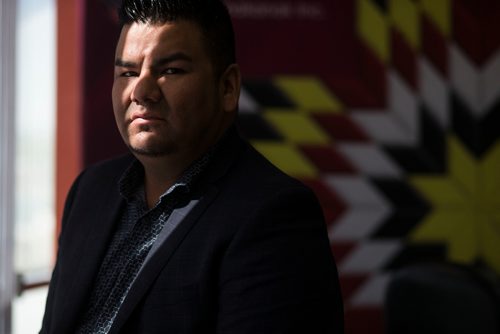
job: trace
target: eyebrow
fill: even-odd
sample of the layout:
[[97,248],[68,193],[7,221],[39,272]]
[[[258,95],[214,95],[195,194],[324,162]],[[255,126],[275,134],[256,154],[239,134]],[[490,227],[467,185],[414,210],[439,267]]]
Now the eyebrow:
[[[177,52],[166,57],[160,58],[154,61],[152,65],[153,68],[157,68],[174,61],[181,60],[192,62],[192,58],[182,52]],[[137,63],[131,61],[127,61],[120,58],[115,59],[115,66],[117,67],[121,67],[132,68],[139,67]]]
[[127,61],[122,60],[121,58],[117,58],[115,61],[115,66],[118,67],[126,67],[128,68],[137,67],[137,64],[133,62]]
[[154,61],[152,67],[157,68],[155,67],[160,67],[171,62],[181,60],[192,62],[192,58],[190,57],[186,54],[182,52],[178,52],[170,55],[166,57],[160,58]]

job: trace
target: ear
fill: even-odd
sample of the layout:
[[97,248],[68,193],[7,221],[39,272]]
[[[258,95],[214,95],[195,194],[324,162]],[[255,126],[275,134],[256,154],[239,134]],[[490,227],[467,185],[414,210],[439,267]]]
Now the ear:
[[241,80],[241,75],[239,66],[236,64],[230,64],[222,75],[220,81],[220,87],[222,107],[225,112],[236,112],[238,108],[238,103],[240,94]]

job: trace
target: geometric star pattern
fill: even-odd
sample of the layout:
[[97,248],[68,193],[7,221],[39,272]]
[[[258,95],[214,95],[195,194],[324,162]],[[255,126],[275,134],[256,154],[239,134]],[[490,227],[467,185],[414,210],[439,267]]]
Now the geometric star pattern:
[[[339,271],[345,304],[347,333],[383,333],[382,306],[385,290],[391,270],[418,260],[440,259],[469,264],[484,263],[500,274],[500,133],[500,28],[494,14],[471,10],[466,0],[356,0],[356,21],[361,57],[363,95],[338,90],[318,76],[281,76],[245,80],[240,104],[239,126],[255,147],[285,172],[300,179],[315,191],[322,205]],[[489,6],[489,11],[500,15],[500,6]]]
[[480,259],[485,262],[497,272],[500,272],[500,219],[500,174],[498,170],[500,165],[500,142],[493,146],[481,160],[476,160],[457,138],[452,136],[448,141],[448,155],[449,163],[448,174],[437,177],[433,175],[413,175],[409,180],[432,204],[432,212],[412,232],[409,239],[413,242],[433,240],[440,241],[446,241],[448,246],[447,254],[450,259],[456,262],[470,263]]

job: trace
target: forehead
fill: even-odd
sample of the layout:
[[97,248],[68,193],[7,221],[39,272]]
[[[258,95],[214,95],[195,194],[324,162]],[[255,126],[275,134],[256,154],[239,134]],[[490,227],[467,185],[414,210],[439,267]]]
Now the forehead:
[[123,58],[151,55],[155,55],[156,53],[169,52],[204,53],[205,48],[203,47],[204,41],[203,35],[199,26],[194,22],[182,20],[157,24],[135,22],[123,26],[116,48],[116,57]]

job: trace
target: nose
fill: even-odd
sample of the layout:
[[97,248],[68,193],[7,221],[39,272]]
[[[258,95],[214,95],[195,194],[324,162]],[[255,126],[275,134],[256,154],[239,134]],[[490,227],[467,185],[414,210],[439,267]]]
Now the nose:
[[136,79],[135,85],[132,91],[131,96],[131,100],[136,103],[140,105],[144,105],[150,103],[154,103],[158,102],[161,98],[161,91],[155,78],[148,74],[143,74]]

